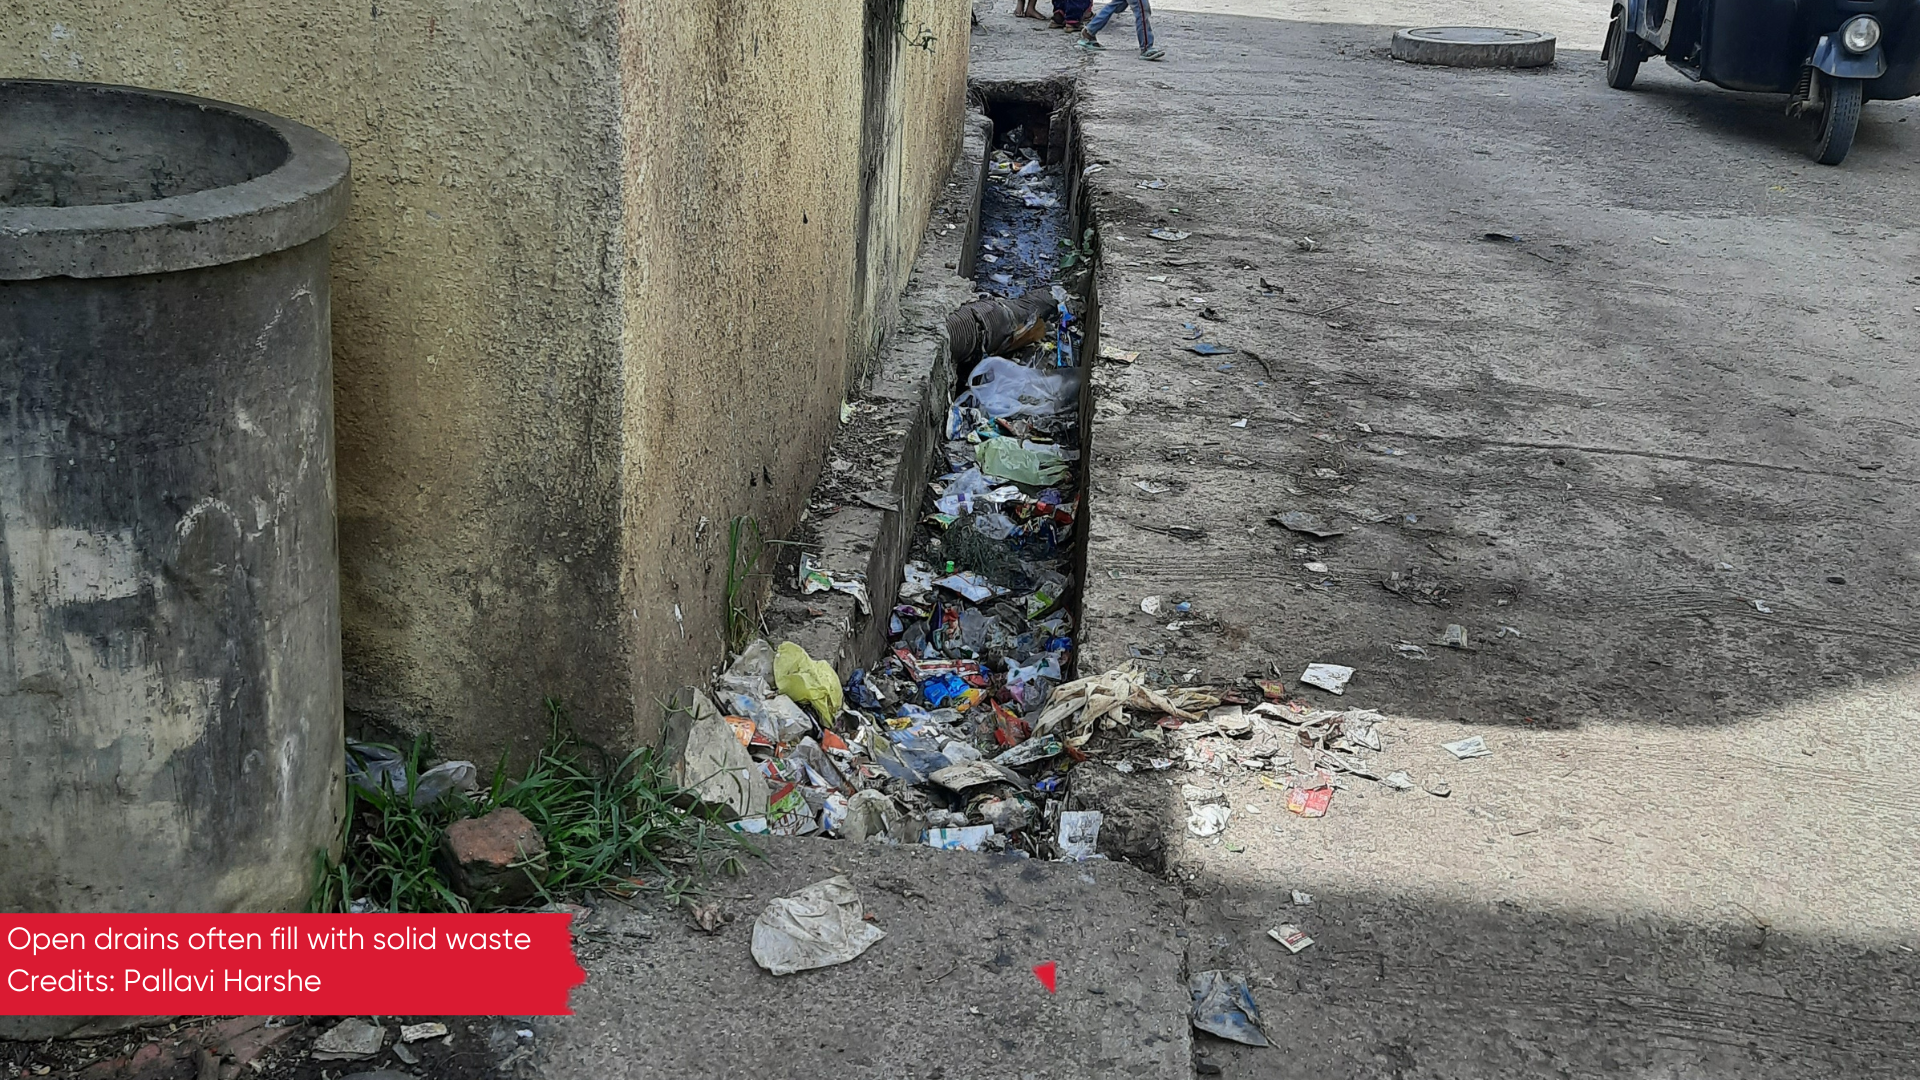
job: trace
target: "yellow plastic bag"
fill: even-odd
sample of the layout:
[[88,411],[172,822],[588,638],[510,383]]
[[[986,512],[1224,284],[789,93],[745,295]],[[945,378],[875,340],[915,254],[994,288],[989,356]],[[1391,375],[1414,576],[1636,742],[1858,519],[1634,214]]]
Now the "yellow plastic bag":
[[798,703],[811,707],[824,724],[830,724],[844,706],[841,683],[831,663],[812,659],[801,646],[789,641],[779,645],[774,662],[774,673],[777,691]]

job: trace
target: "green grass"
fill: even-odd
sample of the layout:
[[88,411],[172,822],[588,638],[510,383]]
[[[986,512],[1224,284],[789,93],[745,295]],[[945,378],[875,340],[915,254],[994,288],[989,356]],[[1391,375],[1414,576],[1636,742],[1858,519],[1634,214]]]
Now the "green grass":
[[[543,903],[604,889],[624,896],[644,887],[678,901],[714,872],[737,872],[744,842],[707,813],[686,809],[649,747],[637,750],[615,763],[603,749],[579,739],[558,701],[547,701],[552,728],[547,744],[519,777],[510,777],[504,757],[484,798],[470,799],[457,793],[430,807],[414,807],[407,797],[349,787],[341,860],[334,864],[321,852],[308,910],[344,913],[353,900],[364,899],[378,912],[462,912],[471,906],[452,890],[433,862],[440,838],[451,823],[502,806],[519,810],[539,829],[547,847]],[[410,791],[430,751],[425,739],[414,742],[405,759]]]
[[756,579],[765,577],[758,571],[768,546],[764,541],[757,520],[741,515],[729,521],[729,558],[725,589],[727,646],[730,652],[739,653],[753,638],[758,628]]

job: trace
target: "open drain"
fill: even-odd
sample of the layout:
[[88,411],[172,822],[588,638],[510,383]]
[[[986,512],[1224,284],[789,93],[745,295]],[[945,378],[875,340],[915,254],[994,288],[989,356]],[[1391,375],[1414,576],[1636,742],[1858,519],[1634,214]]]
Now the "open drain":
[[1035,855],[1090,854],[1097,815],[1060,816],[1064,769],[1077,755],[1046,708],[1055,688],[1074,674],[1080,538],[1084,527],[1086,299],[1091,273],[1089,239],[1071,211],[1078,155],[1055,141],[1054,113],[1042,102],[1004,102],[989,108],[996,127],[982,198],[975,282],[985,297],[950,319],[959,383],[937,448],[934,480],[890,625],[888,663],[849,688],[861,703],[890,711],[887,769],[927,797],[928,844],[972,850],[1014,847]]

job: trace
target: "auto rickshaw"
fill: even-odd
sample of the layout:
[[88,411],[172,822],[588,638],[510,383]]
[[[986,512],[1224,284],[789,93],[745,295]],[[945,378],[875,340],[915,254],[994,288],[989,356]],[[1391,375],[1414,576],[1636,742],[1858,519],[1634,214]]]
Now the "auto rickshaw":
[[1920,9],[1909,0],[1614,0],[1603,54],[1609,86],[1630,90],[1642,61],[1658,54],[1686,77],[1736,91],[1789,94],[1788,115],[1805,120],[1810,130],[1809,154],[1823,164],[1838,165],[1851,149],[1864,100],[1904,100],[1920,90]]

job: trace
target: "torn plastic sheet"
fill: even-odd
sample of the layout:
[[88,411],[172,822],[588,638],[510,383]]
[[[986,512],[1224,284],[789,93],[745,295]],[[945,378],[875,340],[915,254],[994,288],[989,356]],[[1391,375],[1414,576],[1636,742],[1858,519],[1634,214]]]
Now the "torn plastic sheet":
[[1191,1023],[1195,1029],[1243,1044],[1259,1047],[1272,1045],[1264,1032],[1264,1025],[1245,976],[1221,970],[1209,970],[1195,975],[1190,982],[1192,1001]]
[[771,900],[754,923],[750,949],[755,962],[776,976],[849,962],[887,935],[875,925],[864,921],[864,911],[858,891],[844,875],[811,884],[792,895]]

